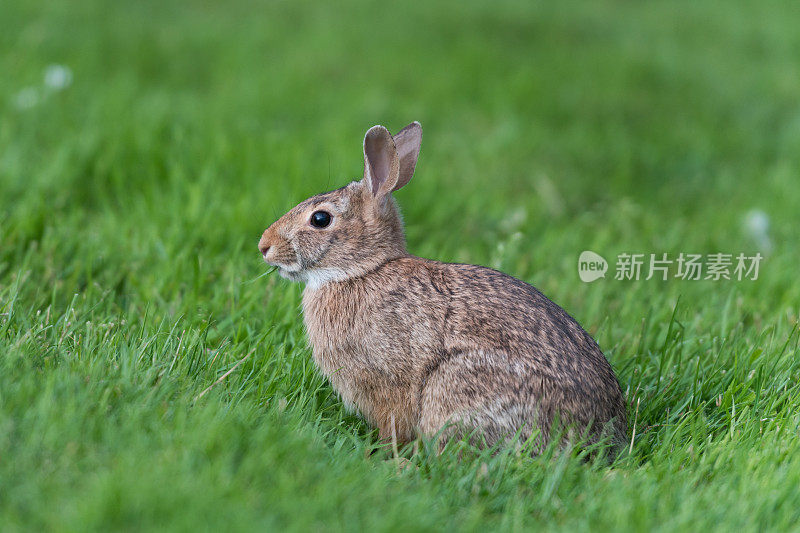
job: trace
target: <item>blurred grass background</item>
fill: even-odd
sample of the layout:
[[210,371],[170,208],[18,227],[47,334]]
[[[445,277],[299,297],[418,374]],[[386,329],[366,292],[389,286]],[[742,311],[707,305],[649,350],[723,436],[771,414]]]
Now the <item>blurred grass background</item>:
[[[444,528],[675,530],[788,529],[800,518],[798,307],[800,113],[800,36],[795,2],[526,2],[332,3],[310,2],[9,2],[0,6],[0,529],[8,530],[211,529],[433,529]],[[312,365],[299,314],[300,287],[268,276],[255,246],[263,229],[297,201],[360,176],[362,132],[377,122],[396,131],[414,119],[425,127],[422,153],[413,182],[399,193],[412,254],[489,265],[531,282],[575,316],[595,336],[617,370],[629,404],[632,452],[611,467],[561,453],[532,458],[405,451],[416,468],[397,473],[382,451],[364,458],[379,442],[364,422],[347,414]],[[586,248],[613,260],[621,252],[765,253],[758,281],[615,281],[579,282],[576,258]],[[747,222],[754,212],[769,222],[766,232],[754,232]],[[244,358],[239,366],[205,395],[197,397]]]

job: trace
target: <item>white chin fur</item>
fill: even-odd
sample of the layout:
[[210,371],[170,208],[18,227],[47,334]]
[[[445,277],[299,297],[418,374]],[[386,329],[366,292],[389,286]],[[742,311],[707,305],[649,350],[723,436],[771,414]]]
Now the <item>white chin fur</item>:
[[347,279],[348,275],[343,269],[335,268],[321,268],[305,270],[301,270],[295,264],[287,267],[279,267],[278,272],[281,277],[293,281],[306,283],[306,288],[313,290],[317,289],[332,281],[341,281]]
[[307,288],[314,290],[319,288],[330,282],[347,280],[348,275],[344,270],[337,268],[321,268],[319,269],[313,269],[305,272],[305,279]]
[[348,276],[344,270],[336,268],[320,268],[318,269],[313,269],[303,272],[303,281],[305,281],[307,289],[315,290],[331,282],[346,280]]

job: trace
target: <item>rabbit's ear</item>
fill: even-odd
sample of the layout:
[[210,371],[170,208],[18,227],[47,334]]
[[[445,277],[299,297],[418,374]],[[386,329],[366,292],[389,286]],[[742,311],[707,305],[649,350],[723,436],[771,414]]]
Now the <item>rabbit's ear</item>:
[[398,154],[400,167],[398,181],[392,190],[397,190],[403,187],[409,182],[413,175],[420,151],[422,135],[422,128],[419,122],[414,121],[410,124],[398,132],[393,138]]
[[376,125],[369,129],[366,134],[363,142],[364,160],[364,179],[373,197],[380,202],[385,201],[398,182],[399,172],[400,167],[397,149],[390,133],[384,126]]

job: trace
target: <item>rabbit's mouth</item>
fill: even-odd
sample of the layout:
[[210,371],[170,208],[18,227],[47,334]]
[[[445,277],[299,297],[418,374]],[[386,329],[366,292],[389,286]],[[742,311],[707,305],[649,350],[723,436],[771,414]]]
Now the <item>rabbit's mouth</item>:
[[303,265],[297,261],[295,257],[287,257],[288,253],[281,257],[275,257],[279,254],[272,253],[273,248],[268,248],[262,252],[263,259],[265,263],[278,269],[278,272],[282,277],[293,280],[298,280],[295,278],[303,269]]
[[278,269],[278,274],[282,277],[289,280],[294,281],[304,281],[305,279],[304,272],[299,264],[284,265],[286,264],[274,264]]
[[284,267],[278,267],[278,272],[280,276],[286,279],[293,281],[304,281],[304,276],[302,271],[296,270],[290,270]]

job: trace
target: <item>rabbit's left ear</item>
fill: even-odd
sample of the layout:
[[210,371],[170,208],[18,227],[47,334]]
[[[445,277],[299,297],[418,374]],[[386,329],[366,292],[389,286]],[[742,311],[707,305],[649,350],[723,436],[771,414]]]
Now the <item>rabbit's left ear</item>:
[[388,130],[384,126],[376,125],[369,129],[366,134],[363,142],[364,160],[364,181],[375,199],[380,203],[384,202],[397,185],[400,172],[400,162],[394,140]]
[[392,190],[397,190],[403,187],[409,182],[413,175],[420,151],[422,135],[422,128],[419,122],[415,121],[410,124],[398,132],[393,138],[398,153],[399,163],[400,164],[398,181]]

